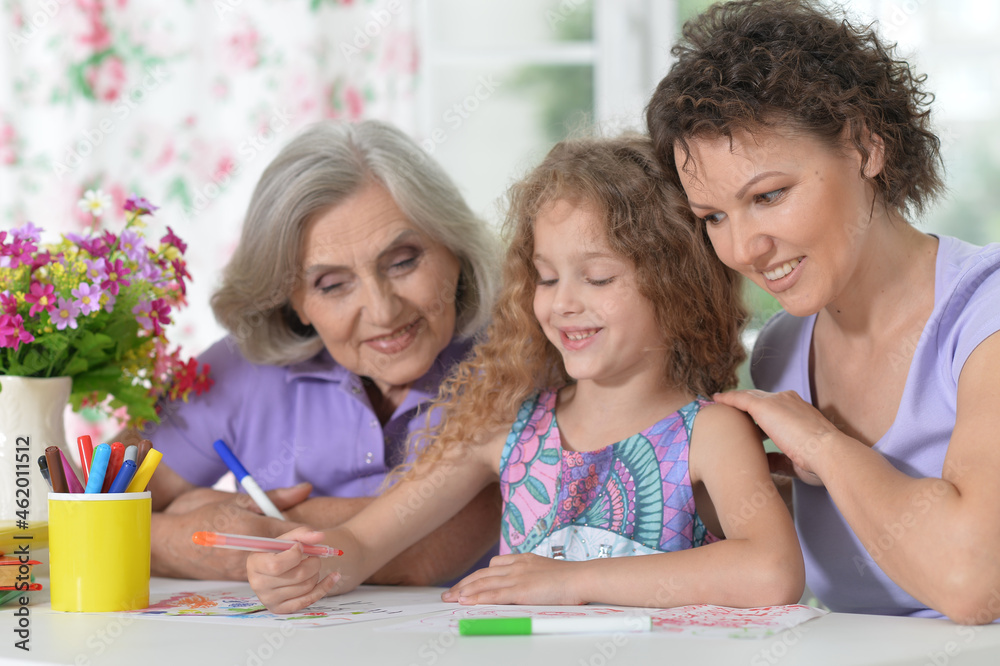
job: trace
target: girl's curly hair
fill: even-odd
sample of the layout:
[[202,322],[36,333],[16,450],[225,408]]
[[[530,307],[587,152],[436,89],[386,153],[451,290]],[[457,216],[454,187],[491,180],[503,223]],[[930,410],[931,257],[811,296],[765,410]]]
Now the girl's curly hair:
[[919,212],[945,188],[941,176],[940,140],[930,131],[929,106],[934,96],[920,89],[927,75],[916,76],[906,61],[894,59],[894,45],[886,45],[870,26],[856,26],[810,0],[740,0],[717,4],[684,25],[680,42],[671,50],[677,60],[654,93],[646,109],[648,126],[657,154],[676,183],[678,166],[675,162],[675,146],[690,158],[688,140],[699,135],[732,137],[734,132],[784,127],[805,131],[835,147],[842,148],[845,135],[862,157],[862,175],[868,161],[872,135],[877,135],[885,145],[884,167],[872,182],[885,204],[901,212]]
[[739,336],[746,319],[738,275],[720,262],[693,223],[693,217],[679,189],[664,175],[647,136],[629,134],[620,137],[566,140],[556,145],[539,166],[511,187],[504,232],[508,247],[503,267],[502,286],[486,336],[443,384],[431,411],[440,410],[440,426],[420,458],[421,470],[441,459],[448,452],[460,452],[513,423],[521,403],[534,392],[570,383],[559,351],[549,342],[534,315],[533,302],[538,276],[534,263],[534,223],[541,211],[558,199],[589,207],[607,224],[607,240],[612,251],[634,263],[639,290],[654,310],[664,344],[669,350],[663,373],[665,382],[695,395],[708,395],[736,385],[736,369],[746,355]]

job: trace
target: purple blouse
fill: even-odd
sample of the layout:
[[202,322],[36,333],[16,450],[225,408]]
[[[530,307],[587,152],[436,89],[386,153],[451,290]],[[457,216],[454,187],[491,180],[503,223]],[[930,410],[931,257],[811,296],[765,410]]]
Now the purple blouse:
[[[934,309],[916,345],[896,417],[887,432],[872,446],[899,470],[914,478],[941,478],[945,456],[956,420],[957,388],[963,365],[977,346],[1000,329],[1000,243],[979,247],[951,237],[941,236],[936,261]],[[805,559],[808,586],[817,597],[834,611],[877,614],[943,617],[902,590],[878,566],[850,528],[824,488],[795,482],[795,520]],[[766,391],[795,390],[806,402],[814,402],[810,389],[809,358],[815,315],[799,319],[783,312],[774,316],[761,333],[753,352],[751,372],[755,386]],[[889,525],[872,550],[892,548],[903,529],[929,510],[934,497],[914,499],[911,515],[902,514],[897,522]]]
[[380,425],[360,378],[335,362],[325,350],[306,361],[287,366],[258,365],[245,360],[232,337],[218,341],[198,358],[201,363],[209,363],[215,384],[206,394],[164,406],[161,423],[145,434],[164,455],[163,462],[188,481],[199,486],[211,486],[229,470],[212,447],[214,440],[223,439],[258,483],[266,490],[293,485],[306,480],[314,485],[313,496],[360,497],[376,495],[386,472],[404,459],[407,436],[426,425],[425,410],[447,373],[471,348],[470,341],[453,342],[440,355],[428,372],[417,380],[385,426]]

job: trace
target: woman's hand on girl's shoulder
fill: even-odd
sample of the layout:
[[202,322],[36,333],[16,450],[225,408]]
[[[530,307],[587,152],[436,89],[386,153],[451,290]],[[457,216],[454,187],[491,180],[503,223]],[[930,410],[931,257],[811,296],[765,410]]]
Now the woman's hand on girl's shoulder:
[[770,438],[788,459],[788,463],[775,458],[776,473],[790,474],[812,485],[824,485],[814,469],[816,456],[822,453],[832,439],[843,434],[819,410],[805,401],[794,390],[771,393],[759,390],[739,390],[716,394],[712,397],[716,403],[729,406],[748,413],[766,437]]

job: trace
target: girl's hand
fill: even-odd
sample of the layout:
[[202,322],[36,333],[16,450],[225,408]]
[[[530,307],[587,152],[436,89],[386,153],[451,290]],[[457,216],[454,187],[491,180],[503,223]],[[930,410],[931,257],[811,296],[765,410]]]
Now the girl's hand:
[[442,600],[469,605],[478,604],[575,605],[587,603],[575,590],[574,570],[582,563],[556,560],[532,554],[508,554],[492,558],[490,566],[470,574],[442,595]]
[[822,486],[823,482],[815,472],[814,461],[831,439],[841,433],[819,410],[806,402],[794,391],[773,393],[757,390],[740,390],[715,394],[712,400],[747,412],[762,430],[785,455],[780,457],[768,455],[773,473],[796,476],[810,485]]
[[[341,578],[337,571],[324,576],[321,569],[321,558],[308,556],[303,553],[301,546],[297,545],[283,553],[252,553],[247,559],[247,573],[249,582],[260,600],[271,612],[282,614],[295,612],[310,605],[327,595]],[[284,534],[278,538],[312,544],[320,543],[324,537],[323,533],[300,527]]]

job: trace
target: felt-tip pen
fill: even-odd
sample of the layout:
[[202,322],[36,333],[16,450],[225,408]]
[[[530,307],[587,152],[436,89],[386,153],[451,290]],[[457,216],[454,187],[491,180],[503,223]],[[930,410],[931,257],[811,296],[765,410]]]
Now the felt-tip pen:
[[238,535],[199,531],[192,534],[192,541],[198,545],[259,552],[270,552],[274,553],[283,552],[299,544],[306,555],[320,557],[342,556],[344,551],[322,544],[305,544],[297,541],[242,535]]
[[238,481],[263,512],[267,516],[284,520],[284,517],[278,509],[271,501],[267,495],[236,457],[223,440],[219,439],[214,442],[213,446],[226,465],[233,473]]
[[625,615],[619,616],[530,617],[504,617],[459,619],[459,635],[525,635],[575,633],[631,632],[649,632],[653,626],[651,616]]

